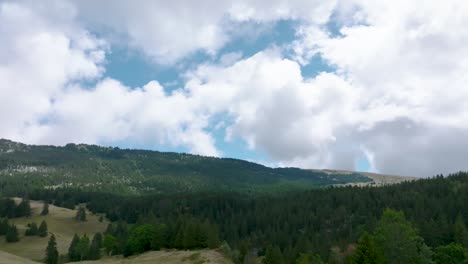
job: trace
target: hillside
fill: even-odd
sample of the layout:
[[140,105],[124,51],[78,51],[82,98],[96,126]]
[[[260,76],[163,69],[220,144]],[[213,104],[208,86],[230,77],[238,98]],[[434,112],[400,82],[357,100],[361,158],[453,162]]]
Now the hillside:
[[0,251],[0,264],[37,264],[40,262],[37,262],[24,258],[18,256],[2,251]]
[[16,195],[26,189],[41,188],[71,187],[95,191],[104,191],[118,193],[136,194],[211,191],[266,192],[305,189],[336,184],[343,184],[361,182],[372,182],[373,180],[364,174],[318,171],[293,168],[271,168],[258,164],[238,159],[207,157],[187,154],[140,150],[132,150],[81,144],[69,144],[63,147],[28,145],[7,140],[0,138],[0,189],[8,195]]
[[106,231],[107,221],[98,222],[98,216],[88,213],[87,222],[82,222],[75,220],[76,210],[59,207],[53,205],[49,205],[49,214],[45,216],[40,215],[43,203],[39,201],[31,201],[32,217],[23,217],[10,219],[11,222],[17,225],[20,235],[20,242],[16,243],[6,243],[4,239],[0,239],[0,250],[15,255],[40,262],[44,256],[44,251],[49,237],[41,237],[33,236],[27,237],[23,235],[27,227],[27,223],[35,222],[38,224],[44,219],[47,223],[49,233],[53,233],[56,237],[57,241],[58,249],[61,254],[66,254],[67,251],[74,234],[76,233],[80,235],[86,234],[92,237],[93,233]]
[[161,251],[152,251],[136,256],[127,258],[117,257],[111,257],[105,258],[95,261],[84,261],[79,263],[84,264],[152,264],[157,263],[172,264],[202,264],[206,263],[219,264],[228,264],[233,263],[228,260],[220,253],[214,250],[199,250],[189,251],[173,250],[165,251]]

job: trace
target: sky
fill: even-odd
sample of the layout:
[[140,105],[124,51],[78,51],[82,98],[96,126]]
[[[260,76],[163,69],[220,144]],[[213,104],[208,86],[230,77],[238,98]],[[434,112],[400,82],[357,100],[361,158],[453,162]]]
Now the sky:
[[355,170],[422,177],[468,169],[468,1],[460,0],[435,1],[337,0],[322,1],[314,0],[246,0],[228,1],[206,0],[160,0],[110,1],[72,0],[16,1],[0,0],[0,137],[31,144],[48,144],[85,143],[120,147],[182,152],[211,156],[240,158],[275,167],[293,166],[302,168]]

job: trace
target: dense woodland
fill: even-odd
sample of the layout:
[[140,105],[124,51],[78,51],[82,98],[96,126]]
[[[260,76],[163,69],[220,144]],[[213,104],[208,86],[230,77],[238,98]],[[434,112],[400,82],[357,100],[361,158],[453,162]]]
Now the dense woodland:
[[[191,194],[129,196],[62,188],[53,190],[36,189],[29,192],[30,199],[47,201],[58,205],[86,203],[89,210],[106,216],[113,222],[103,236],[103,246],[108,254],[123,254],[127,256],[154,249],[165,248],[193,249],[207,247],[218,247],[237,263],[248,263],[256,256],[264,256],[264,263],[320,263],[319,261],[334,263],[429,263],[463,263],[445,261],[457,256],[463,260],[467,259],[468,234],[466,227],[468,216],[468,173],[458,173],[445,177],[439,176],[432,178],[381,187],[335,187],[267,196],[247,196],[233,192],[210,192]],[[0,214],[8,217],[7,207],[3,205]]]

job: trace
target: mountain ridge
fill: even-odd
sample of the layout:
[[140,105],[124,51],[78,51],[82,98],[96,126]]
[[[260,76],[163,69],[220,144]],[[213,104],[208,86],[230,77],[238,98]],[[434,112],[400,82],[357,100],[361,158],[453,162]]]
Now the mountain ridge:
[[[105,147],[94,145],[69,143],[64,146],[38,145],[30,145],[5,139],[0,140],[0,184],[19,185],[22,181],[40,188],[75,188],[133,194],[177,192],[220,191],[230,191],[254,193],[285,191],[355,183],[369,184],[375,181],[364,173],[324,170],[309,170],[289,167],[283,168],[274,168],[241,159],[210,157],[193,154],[136,149],[122,149],[115,147]],[[2,176],[17,176],[15,177],[1,177]]]

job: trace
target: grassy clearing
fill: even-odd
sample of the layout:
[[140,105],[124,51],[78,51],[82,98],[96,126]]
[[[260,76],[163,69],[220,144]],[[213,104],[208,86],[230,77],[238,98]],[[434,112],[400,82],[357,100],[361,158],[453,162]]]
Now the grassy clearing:
[[[25,237],[24,233],[27,228],[27,224],[31,222],[35,222],[39,225],[43,219],[47,222],[49,233],[54,233],[57,240],[58,249],[61,254],[66,254],[70,243],[75,233],[82,235],[86,233],[91,238],[95,233],[105,231],[107,225],[107,221],[99,222],[99,217],[88,212],[86,222],[82,222],[75,220],[76,210],[72,210],[65,208],[49,205],[49,215],[43,216],[40,215],[43,204],[41,201],[31,201],[32,217],[26,217],[10,219],[10,221],[17,225],[20,235],[20,241],[16,243],[6,243],[3,237],[0,240],[0,250],[25,258],[37,261],[41,261],[45,255],[45,250],[49,237]],[[14,262],[6,262],[9,263],[16,263]]]
[[38,262],[34,262],[34,261],[11,254],[6,252],[0,251],[0,264],[38,264]]
[[229,264],[233,263],[228,260],[220,253],[214,250],[179,251],[175,250],[170,250],[166,251],[162,250],[163,251],[153,251],[149,252],[136,256],[127,258],[117,257],[112,257],[106,258],[96,261],[88,261],[80,262],[80,264],[157,264],[159,263],[170,264]]

